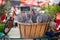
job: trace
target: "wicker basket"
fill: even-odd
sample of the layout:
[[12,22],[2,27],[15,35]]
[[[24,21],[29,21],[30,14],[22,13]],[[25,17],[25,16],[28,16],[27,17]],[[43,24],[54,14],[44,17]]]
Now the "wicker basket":
[[48,23],[31,23],[33,24],[25,23],[19,23],[18,26],[19,26],[20,34],[21,38],[36,38],[43,37],[48,27]]

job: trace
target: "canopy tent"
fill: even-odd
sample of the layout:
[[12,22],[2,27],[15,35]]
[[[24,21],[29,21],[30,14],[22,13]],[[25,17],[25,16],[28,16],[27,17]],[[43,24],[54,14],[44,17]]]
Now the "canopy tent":
[[49,1],[50,0],[20,0],[20,3],[31,6],[43,6],[41,5],[46,6]]
[[11,4],[14,6],[18,5],[19,7],[20,5],[21,4],[29,6],[43,6],[41,5],[46,6],[49,1],[50,0],[10,0]]

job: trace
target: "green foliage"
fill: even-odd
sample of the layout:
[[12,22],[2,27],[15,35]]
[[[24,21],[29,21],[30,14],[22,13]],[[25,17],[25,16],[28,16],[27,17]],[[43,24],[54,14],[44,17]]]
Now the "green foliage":
[[5,6],[3,7],[6,8],[8,11],[10,9],[12,5],[11,4],[9,0],[7,0],[7,2]]
[[60,12],[60,6],[56,4],[54,6],[55,9],[53,9],[57,12],[55,13]]
[[5,5],[0,5],[0,16],[3,14],[5,9],[9,10],[11,8],[11,4],[10,4],[9,0],[7,0]]
[[47,8],[44,6],[40,6],[41,10],[45,10]]
[[2,8],[6,5],[0,5],[0,16],[3,14],[4,10],[4,8]]
[[3,32],[4,26],[6,24],[0,24],[0,32]]
[[51,15],[55,20],[56,16],[56,13],[59,12],[60,12],[60,6],[58,4],[54,4],[53,6],[48,5],[48,7],[45,11],[45,13]]

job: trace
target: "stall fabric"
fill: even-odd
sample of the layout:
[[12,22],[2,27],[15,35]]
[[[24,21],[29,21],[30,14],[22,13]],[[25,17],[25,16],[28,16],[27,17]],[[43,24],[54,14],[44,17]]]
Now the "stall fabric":
[[6,17],[6,15],[4,13],[1,17],[1,21],[3,22]]
[[57,12],[56,21],[56,30],[59,30],[60,26],[60,11],[58,14]]
[[47,4],[50,0],[10,0],[11,4],[15,7],[16,6],[20,6],[21,4],[29,6],[46,6]]
[[31,6],[42,6],[42,5],[46,6],[49,1],[50,0],[20,0],[20,3]]

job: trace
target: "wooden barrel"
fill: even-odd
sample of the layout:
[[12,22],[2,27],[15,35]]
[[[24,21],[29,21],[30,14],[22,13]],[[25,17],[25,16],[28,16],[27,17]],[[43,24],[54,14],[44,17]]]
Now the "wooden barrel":
[[21,37],[22,38],[36,38],[43,37],[48,27],[48,23],[31,23],[33,24],[25,23],[27,24],[23,23],[20,23],[18,24],[19,26]]

